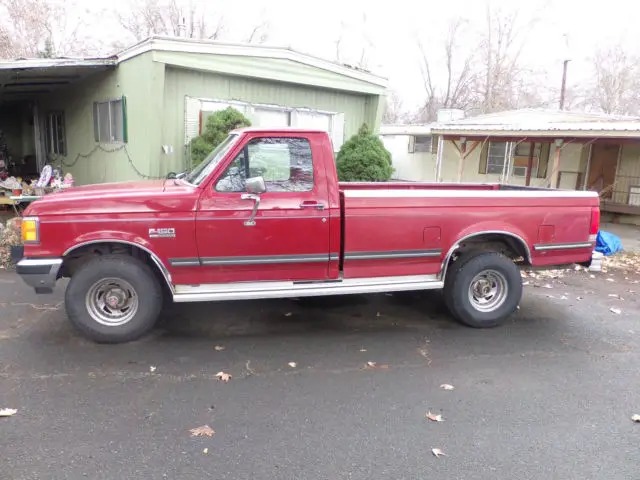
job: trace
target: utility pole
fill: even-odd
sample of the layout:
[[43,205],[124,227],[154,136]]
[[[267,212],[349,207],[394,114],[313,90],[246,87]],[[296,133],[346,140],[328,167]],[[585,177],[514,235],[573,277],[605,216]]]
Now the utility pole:
[[566,94],[567,73],[568,69],[568,65],[570,61],[570,54],[568,36],[567,34],[564,34],[565,48],[565,58],[563,62],[563,71],[561,89],[560,94],[560,98],[559,109],[562,110],[564,109]]
[[567,72],[568,68],[568,64],[570,60],[564,60],[563,67],[562,86],[561,84],[560,100],[559,109],[562,110],[564,109],[565,100],[566,92]]

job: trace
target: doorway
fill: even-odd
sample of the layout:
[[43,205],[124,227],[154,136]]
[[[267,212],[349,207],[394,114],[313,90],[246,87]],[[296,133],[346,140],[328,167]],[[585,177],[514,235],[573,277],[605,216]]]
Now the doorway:
[[598,192],[602,198],[611,199],[613,194],[616,173],[619,159],[620,145],[602,144],[594,144],[592,148],[592,155],[588,175],[587,189]]

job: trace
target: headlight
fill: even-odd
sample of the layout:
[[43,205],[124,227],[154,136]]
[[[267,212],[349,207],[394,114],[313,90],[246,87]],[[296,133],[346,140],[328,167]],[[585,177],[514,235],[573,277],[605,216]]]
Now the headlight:
[[23,217],[21,224],[21,235],[23,244],[34,244],[39,243],[39,221],[38,217]]

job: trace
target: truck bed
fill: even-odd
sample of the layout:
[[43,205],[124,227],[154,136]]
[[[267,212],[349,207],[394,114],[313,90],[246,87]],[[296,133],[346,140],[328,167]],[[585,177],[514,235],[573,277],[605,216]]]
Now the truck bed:
[[593,209],[599,206],[598,193],[587,191],[573,191],[492,184],[461,184],[390,182],[386,183],[340,183],[340,192],[344,215],[343,223],[344,233],[343,269],[345,278],[359,277],[392,276],[404,271],[414,275],[439,274],[450,254],[449,250],[471,236],[506,236],[519,245],[526,260],[534,266],[574,263],[587,257],[593,246],[588,243]]

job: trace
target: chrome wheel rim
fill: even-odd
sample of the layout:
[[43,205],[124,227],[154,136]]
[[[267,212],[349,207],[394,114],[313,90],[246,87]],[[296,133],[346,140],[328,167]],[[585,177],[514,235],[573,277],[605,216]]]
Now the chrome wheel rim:
[[138,308],[138,296],[135,290],[128,281],[117,278],[106,278],[98,281],[91,286],[88,291],[86,297],[86,307],[89,314],[95,321],[103,325],[111,327],[120,326],[129,322],[136,315]]
[[469,286],[469,300],[474,309],[483,312],[492,312],[502,306],[506,300],[508,293],[508,284],[504,275],[498,271],[492,270],[485,270],[474,277]]

